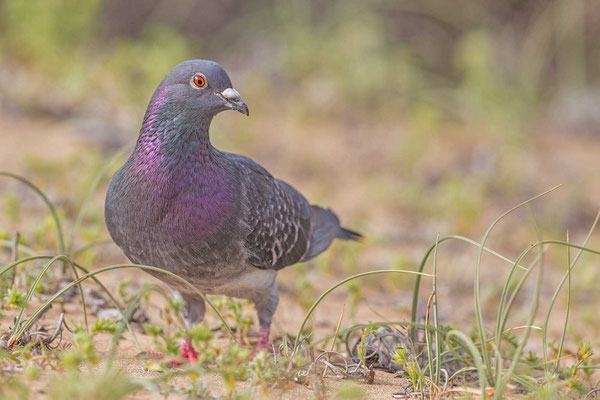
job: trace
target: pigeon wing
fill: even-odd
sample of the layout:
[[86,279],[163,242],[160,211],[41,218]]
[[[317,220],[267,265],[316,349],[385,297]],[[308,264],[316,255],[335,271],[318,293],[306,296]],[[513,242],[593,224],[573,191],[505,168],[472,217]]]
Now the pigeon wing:
[[250,233],[245,239],[245,247],[249,254],[249,262],[258,268],[278,270],[302,261],[310,246],[312,207],[298,191],[288,184],[271,176],[265,169],[247,157],[235,155],[235,160],[241,172],[242,185],[245,197],[244,201],[246,210],[245,221],[250,229]]

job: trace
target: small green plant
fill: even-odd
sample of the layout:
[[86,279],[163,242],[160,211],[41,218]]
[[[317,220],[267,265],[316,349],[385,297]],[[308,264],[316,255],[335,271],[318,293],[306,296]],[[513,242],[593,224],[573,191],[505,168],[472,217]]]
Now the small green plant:
[[417,391],[421,392],[428,381],[422,371],[417,358],[412,351],[401,345],[396,348],[396,350],[392,356],[393,363],[401,367],[404,375],[408,378],[413,388]]
[[251,303],[248,301],[237,301],[227,297],[223,297],[223,306],[226,311],[225,316],[230,316],[234,323],[235,324],[240,342],[248,344],[247,333],[254,321],[250,315],[244,311],[244,306]]
[[[95,233],[87,238],[93,242],[78,249],[74,247],[74,235],[64,241],[61,221],[65,214],[55,209],[47,197],[27,180],[16,177],[37,193],[49,208],[50,214],[43,228],[44,237],[38,237],[33,243],[18,241],[18,250],[28,257],[10,261],[0,271],[0,284],[5,311],[19,310],[12,327],[2,334],[8,351],[1,353],[0,363],[25,364],[24,376],[34,380],[45,367],[63,371],[58,383],[72,385],[64,395],[67,399],[98,397],[103,385],[113,378],[115,384],[107,392],[113,398],[121,398],[142,388],[165,394],[174,392],[197,396],[211,395],[201,380],[210,372],[217,373],[224,382],[226,394],[229,398],[251,396],[260,388],[266,396],[273,387],[285,390],[291,382],[309,383],[317,393],[323,393],[319,377],[305,375],[317,370],[309,356],[308,341],[313,341],[313,349],[319,349],[308,322],[318,306],[336,289],[347,284],[353,302],[363,293],[357,279],[371,276],[392,275],[416,277],[412,321],[398,322],[410,327],[410,341],[404,341],[391,348],[390,358],[420,396],[438,396],[451,381],[462,379],[464,389],[471,393],[478,382],[481,395],[499,398],[518,387],[523,393],[544,396],[554,390],[565,396],[582,396],[594,386],[594,353],[591,344],[582,343],[577,351],[570,353],[566,350],[573,339],[566,341],[569,309],[574,288],[572,271],[583,252],[600,254],[586,245],[600,217],[599,213],[582,245],[574,245],[568,240],[539,240],[512,260],[485,246],[486,240],[494,226],[509,213],[539,197],[528,200],[504,214],[493,223],[480,242],[456,235],[438,238],[425,255],[418,268],[376,270],[359,273],[337,282],[312,302],[305,305],[308,309],[292,345],[284,334],[283,350],[275,355],[259,352],[251,361],[246,335],[253,321],[246,303],[224,298],[205,299],[220,319],[220,327],[230,334],[230,342],[215,341],[215,334],[206,321],[186,329],[182,317],[183,304],[180,298],[169,295],[152,285],[144,285],[136,294],[131,294],[131,282],[121,282],[118,288],[119,303],[95,276],[110,271],[133,268],[170,274],[157,268],[132,264],[116,265],[89,270],[77,262],[76,254],[95,253]],[[458,325],[451,329],[440,325],[437,315],[439,278],[437,265],[439,244],[450,240],[471,244],[479,250],[476,262],[476,284],[482,267],[482,254],[486,253],[512,265],[502,291],[495,329],[490,329],[478,318],[482,316],[481,292],[475,291],[476,320],[472,335],[464,334]],[[171,370],[163,363],[161,377],[142,382],[127,376],[116,378],[112,364],[119,344],[125,338],[125,329],[141,350],[130,322],[135,308],[149,300],[151,291],[166,299],[161,308],[160,319],[144,324],[145,333],[153,339],[153,344],[165,357],[178,356],[180,338],[190,338],[199,351],[198,363]],[[36,335],[49,336],[45,330],[37,331],[32,329],[51,304],[79,287],[84,320],[73,324],[70,348],[46,346]],[[552,299],[543,324],[533,325],[541,292],[542,251],[543,246],[560,246],[567,249],[568,268]],[[122,321],[88,318],[85,297],[81,284],[94,281],[120,313]],[[362,325],[361,335],[356,346],[357,368],[369,371],[373,364],[370,341],[379,331],[380,322]],[[517,305],[516,298],[532,275],[537,277],[525,325],[513,326],[509,314]],[[566,313],[561,338],[547,340],[548,320],[564,283],[566,287]],[[431,278],[433,290],[428,302],[425,323],[417,323],[415,307],[422,277]],[[532,330],[542,331],[542,355],[524,350]],[[112,334],[112,346],[107,356],[96,349],[94,339],[100,334]],[[23,389],[18,383],[5,379],[7,387],[0,389],[7,399]],[[53,245],[60,255],[38,255],[34,249],[41,242]],[[188,388],[177,388],[168,382],[174,375],[184,375],[191,381]],[[85,232],[85,204],[77,217],[76,227]],[[310,294],[306,299],[314,298],[314,286],[299,282],[299,290]],[[337,395],[347,398],[363,396],[357,391],[343,389]],[[429,255],[433,255],[433,274],[423,273]],[[0,239],[4,247],[15,246],[9,234]],[[24,314],[34,299],[41,304],[31,313]],[[60,395],[58,386],[53,385],[49,393],[52,399]],[[539,248],[538,256],[528,263],[527,253]],[[344,338],[340,319],[334,337]],[[65,283],[65,271],[74,275],[73,282]],[[238,335],[232,335],[228,320],[236,325]],[[251,389],[241,390],[237,384],[244,380]],[[101,373],[95,373],[102,361],[107,365]],[[578,254],[571,260],[570,249],[579,249]],[[179,279],[192,290],[193,286],[171,274],[171,279]],[[63,279],[57,289],[51,283]],[[418,332],[424,335],[424,340],[415,338]],[[43,266],[29,266],[39,260]]]
[[155,325],[148,324],[144,324],[144,328],[145,332],[153,338],[155,347],[159,349],[162,352],[168,355],[174,355],[178,354],[178,349],[179,349],[176,338],[172,335],[167,334],[162,327]]
[[27,294],[19,289],[16,284],[13,284],[11,288],[7,292],[3,300],[6,306],[10,309],[19,308],[24,308],[27,304]]
[[366,359],[366,354],[368,350],[367,347],[367,339],[369,335],[376,331],[377,327],[372,326],[365,328],[361,329],[361,337],[360,342],[358,346],[358,354],[363,366],[369,369]]
[[74,340],[73,338],[74,349],[63,352],[61,356],[62,362],[65,368],[69,370],[76,370],[84,363],[96,364],[100,359],[93,342],[93,334],[89,333],[80,323],[74,326]]
[[98,319],[92,324],[91,329],[92,334],[96,334],[101,332],[106,333],[115,334],[117,330],[117,323],[113,320],[102,319]]
[[216,360],[219,367],[216,372],[220,375],[225,385],[227,397],[231,398],[235,392],[236,382],[242,380],[247,380],[249,372],[247,362],[250,356],[250,351],[235,344],[230,346],[220,353]]

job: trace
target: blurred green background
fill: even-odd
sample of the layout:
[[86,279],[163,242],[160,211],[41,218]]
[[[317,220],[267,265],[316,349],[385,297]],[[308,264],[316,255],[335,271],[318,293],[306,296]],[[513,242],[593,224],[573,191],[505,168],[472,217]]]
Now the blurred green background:
[[100,117],[99,103],[109,112],[127,107],[143,107],[157,82],[179,60],[202,57],[218,60],[253,94],[288,95],[286,100],[299,103],[311,117],[352,115],[360,120],[390,117],[412,116],[428,127],[443,118],[484,120],[489,127],[517,129],[534,115],[571,94],[584,92],[598,82],[600,74],[600,49],[595,40],[600,34],[600,5],[595,1],[576,0],[442,1],[261,1],[199,1],[35,0],[29,1],[1,0],[1,36],[4,106],[58,116],[89,113]]
[[[581,244],[600,207],[600,0],[296,0],[288,1],[266,0],[0,0],[0,168],[26,177],[39,186],[57,208],[68,242],[82,204],[88,207],[80,229],[73,237],[72,257],[88,269],[126,262],[123,253],[109,240],[104,221],[104,198],[108,182],[135,142],[148,100],[166,72],[185,59],[211,59],[223,65],[250,109],[250,117],[224,112],[214,120],[210,137],[217,148],[250,156],[278,177],[290,182],[313,202],[334,209],[345,225],[366,235],[362,243],[338,243],[311,263],[281,270],[278,280],[282,300],[273,325],[277,334],[293,332],[317,296],[338,280],[359,272],[383,269],[414,269],[436,238],[456,233],[480,241],[488,226],[504,211],[560,183],[561,188],[504,219],[494,230],[485,245],[513,260],[539,238],[565,240],[569,231],[571,243]],[[346,305],[345,324],[381,320],[408,320],[414,278],[392,274],[352,281],[324,301],[314,319],[315,332],[331,334]],[[39,253],[54,254],[58,244],[54,224],[39,197],[21,183],[0,176],[0,240],[10,243],[19,231],[21,243]],[[474,325],[473,273],[478,247],[449,240],[440,246],[437,288],[440,320],[467,332]],[[549,338],[559,338],[567,327],[567,346],[573,356],[584,337],[598,347],[599,271],[598,256],[582,255],[568,293],[563,289],[557,301],[561,311],[574,301],[568,325],[559,313],[551,315]],[[483,318],[491,326],[510,266],[487,254],[483,258],[480,283]],[[538,325],[571,258],[563,246],[546,246]],[[532,273],[516,300],[508,325],[521,327],[529,317],[535,285]],[[113,292],[152,280],[149,275],[121,272],[103,278]],[[423,280],[419,318],[433,289],[430,280]],[[9,285],[0,281],[0,302],[4,310],[10,302]],[[540,351],[540,332],[535,330],[525,350]],[[0,265],[7,265],[12,256],[9,247],[0,252]],[[35,275],[27,270],[21,282],[23,288],[33,284]],[[594,232],[587,248],[600,249],[600,235]],[[99,175],[99,186],[87,202],[89,187]],[[61,284],[58,274],[44,280],[44,284]],[[517,269],[510,290],[526,274]],[[2,324],[10,327],[13,314],[6,312]],[[522,261],[525,266],[537,256],[534,251]]]
[[[217,147],[246,154],[303,191],[312,201],[333,207],[342,217],[344,223],[364,232],[372,241],[364,257],[373,267],[422,254],[424,244],[433,242],[437,232],[479,235],[499,212],[561,182],[566,186],[533,207],[544,229],[563,238],[567,228],[576,234],[588,229],[599,206],[600,96],[600,2],[593,0],[392,0],[275,1],[45,0],[0,0],[0,152],[2,167],[34,178],[51,195],[67,218],[73,216],[95,171],[122,146],[134,143],[148,99],[164,75],[180,61],[192,58],[213,59],[224,66],[252,111],[249,118],[224,112],[213,124],[212,139]],[[10,182],[0,182],[3,195],[0,228],[6,232],[21,230],[36,201],[24,199]],[[500,235],[500,246],[528,244],[532,230],[527,214],[521,214],[505,229],[511,235]],[[88,227],[90,238],[106,237],[102,217],[102,192],[91,218],[96,218],[97,228]]]

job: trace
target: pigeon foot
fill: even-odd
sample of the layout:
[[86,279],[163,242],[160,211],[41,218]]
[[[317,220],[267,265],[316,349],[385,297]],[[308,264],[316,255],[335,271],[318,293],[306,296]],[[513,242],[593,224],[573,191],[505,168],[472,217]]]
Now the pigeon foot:
[[259,339],[257,344],[255,348],[252,352],[250,356],[250,361],[254,358],[258,352],[263,351],[272,354],[274,349],[269,345],[270,327],[260,327],[259,334]]
[[198,352],[194,347],[192,343],[190,338],[183,338],[179,343],[179,350],[182,356],[186,359],[191,363],[196,363],[198,360]]

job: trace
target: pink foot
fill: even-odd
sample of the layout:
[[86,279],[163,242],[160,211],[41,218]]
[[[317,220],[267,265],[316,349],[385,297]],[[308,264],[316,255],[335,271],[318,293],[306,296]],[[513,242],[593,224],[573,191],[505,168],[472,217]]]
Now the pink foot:
[[251,361],[258,352],[263,350],[269,353],[273,352],[272,348],[269,344],[270,328],[268,327],[260,327],[259,334],[259,339],[257,344],[250,356]]
[[179,349],[181,354],[184,358],[188,360],[192,363],[196,363],[198,360],[197,355],[198,357],[198,353],[192,344],[191,339],[187,338],[185,338],[180,341],[179,345]]
[[[179,350],[181,355],[174,359],[166,360],[166,366],[171,368],[182,365],[187,360],[191,363],[195,363],[199,360],[197,359],[198,353],[192,344],[190,338],[184,338],[179,343]],[[137,358],[149,360],[163,360],[166,358],[162,352],[150,351],[148,352],[143,352],[138,354]]]

